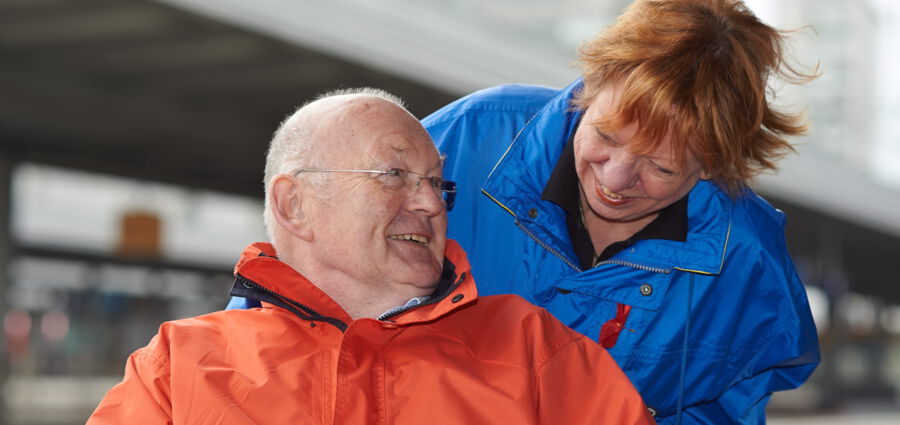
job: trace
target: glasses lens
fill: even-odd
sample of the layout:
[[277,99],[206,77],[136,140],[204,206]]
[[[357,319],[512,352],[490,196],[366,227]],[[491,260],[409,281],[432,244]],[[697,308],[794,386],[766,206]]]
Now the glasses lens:
[[444,180],[439,177],[429,177],[410,171],[398,168],[393,168],[385,172],[386,184],[390,187],[396,187],[395,184],[405,180],[407,187],[414,191],[417,191],[423,180],[427,180],[429,185],[435,192],[435,194],[441,197],[445,205],[445,209],[448,211],[452,209],[454,204],[456,192],[456,183],[451,181]]
[[384,183],[386,187],[390,188],[395,190],[405,186],[409,186],[409,172],[403,169],[397,168],[393,168],[386,171],[383,175]]
[[440,188],[442,192],[446,210],[449,211],[453,209],[456,193],[456,183],[448,180],[443,180]]

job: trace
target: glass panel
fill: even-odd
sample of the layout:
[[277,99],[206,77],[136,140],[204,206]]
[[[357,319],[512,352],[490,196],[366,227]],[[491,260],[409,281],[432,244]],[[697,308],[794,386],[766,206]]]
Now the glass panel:
[[[262,221],[262,201],[257,199],[85,172],[34,164],[19,166],[13,175],[12,235],[20,244],[109,254],[121,253],[125,229],[129,218],[149,217],[158,221],[159,257],[186,262],[203,263],[230,267],[246,244],[266,239]],[[139,231],[142,223],[136,222]]]

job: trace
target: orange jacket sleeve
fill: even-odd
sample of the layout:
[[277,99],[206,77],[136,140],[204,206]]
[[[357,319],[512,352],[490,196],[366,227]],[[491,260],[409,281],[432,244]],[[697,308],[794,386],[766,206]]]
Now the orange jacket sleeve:
[[158,334],[147,347],[137,350],[128,358],[123,380],[112,388],[106,395],[88,420],[86,425],[116,425],[132,423],[138,423],[151,425],[172,424],[172,402],[170,395],[168,360],[156,354],[160,339]]

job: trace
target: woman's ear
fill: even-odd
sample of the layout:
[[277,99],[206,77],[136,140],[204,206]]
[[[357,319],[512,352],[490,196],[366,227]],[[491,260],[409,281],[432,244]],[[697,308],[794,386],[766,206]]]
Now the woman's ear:
[[313,237],[313,227],[310,223],[310,218],[307,212],[309,202],[313,201],[308,193],[307,187],[300,184],[296,178],[287,174],[282,174],[274,177],[270,184],[269,199],[274,221],[288,233],[303,240],[312,241]]

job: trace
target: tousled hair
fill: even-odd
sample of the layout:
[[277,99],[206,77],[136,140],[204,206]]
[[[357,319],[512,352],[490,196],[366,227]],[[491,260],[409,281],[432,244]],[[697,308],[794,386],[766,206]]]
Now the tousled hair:
[[673,153],[678,161],[683,164],[687,154],[693,155],[710,177],[731,195],[736,196],[756,174],[776,168],[774,161],[794,149],[786,138],[804,133],[807,129],[801,115],[776,109],[767,98],[769,77],[780,77],[789,82],[801,84],[817,76],[803,73],[783,60],[785,34],[763,23],[740,0],[636,0],[611,27],[581,47],[579,57],[585,85],[573,103],[579,109],[587,108],[606,84],[621,84],[619,109],[596,124],[613,131],[636,121],[638,129],[629,147],[637,154],[647,154],[657,149],[666,134],[671,132]]
[[[265,227],[269,241],[275,242],[273,231],[274,217],[271,211],[270,196],[271,182],[276,175],[290,173],[301,168],[329,168],[325,159],[324,146],[312,136],[317,122],[306,115],[306,107],[315,102],[332,97],[350,95],[360,95],[380,98],[388,101],[406,110],[405,102],[401,98],[383,90],[369,87],[337,89],[325,92],[304,103],[282,121],[273,136],[267,153],[264,179],[265,201],[263,217]],[[307,178],[310,184],[321,186],[325,177],[320,174],[309,174]]]

